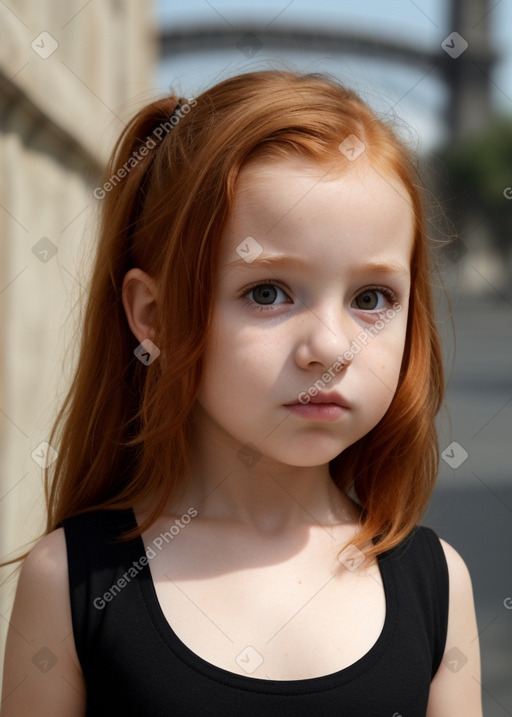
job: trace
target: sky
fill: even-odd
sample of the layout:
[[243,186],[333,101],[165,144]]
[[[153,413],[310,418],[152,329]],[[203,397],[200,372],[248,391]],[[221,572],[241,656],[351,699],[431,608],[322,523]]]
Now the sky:
[[[407,67],[402,64],[352,57],[348,55],[326,56],[304,51],[267,54],[264,47],[252,58],[247,58],[236,48],[230,51],[206,52],[180,56],[160,63],[156,82],[159,89],[167,92],[172,86],[181,96],[194,97],[221,80],[238,73],[269,68],[282,57],[300,71],[328,71],[354,87],[375,110],[384,114],[391,111],[402,126],[399,130],[419,152],[429,151],[444,142],[445,131],[441,113],[447,98],[447,92],[440,78],[420,67]],[[277,27],[296,26],[333,30],[337,28],[360,31],[388,37],[429,48],[438,47],[454,28],[450,27],[447,0],[303,0],[259,0],[255,2],[226,0],[157,0],[157,20],[161,27],[177,28],[211,24],[227,25],[254,20]],[[493,106],[501,113],[512,115],[512,0],[488,0],[488,17],[494,45],[501,58],[491,77]]]

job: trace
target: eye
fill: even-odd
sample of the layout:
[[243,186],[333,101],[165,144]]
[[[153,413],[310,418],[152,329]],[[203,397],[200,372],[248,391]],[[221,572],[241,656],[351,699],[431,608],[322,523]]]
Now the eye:
[[368,288],[357,295],[352,304],[356,308],[367,311],[383,310],[387,303],[391,303],[395,298],[394,293],[389,289],[385,287],[376,287],[374,288]]
[[[250,287],[244,292],[243,297],[250,305],[254,309],[264,310],[266,308],[272,308],[279,292],[285,297],[288,295],[278,285],[265,281],[267,282],[261,282]],[[253,298],[252,300],[248,298],[252,294]],[[279,302],[283,304],[287,302]]]

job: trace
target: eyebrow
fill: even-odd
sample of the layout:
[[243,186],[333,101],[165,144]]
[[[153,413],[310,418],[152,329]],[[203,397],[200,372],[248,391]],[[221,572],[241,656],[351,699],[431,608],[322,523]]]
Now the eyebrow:
[[[248,267],[290,267],[305,270],[311,270],[312,265],[302,257],[294,255],[269,254],[269,255],[257,257],[254,261],[248,262],[242,258],[238,258],[226,265],[226,269]],[[366,273],[371,272],[385,274],[398,274],[409,275],[409,269],[401,264],[396,263],[394,260],[382,260],[368,261],[357,268],[362,273]]]

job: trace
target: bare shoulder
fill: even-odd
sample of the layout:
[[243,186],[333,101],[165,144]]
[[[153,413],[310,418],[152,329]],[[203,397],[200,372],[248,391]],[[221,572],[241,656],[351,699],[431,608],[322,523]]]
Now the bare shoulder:
[[482,717],[480,650],[471,576],[465,561],[454,547],[439,537],[446,559],[449,578],[449,607],[447,637],[444,655],[438,670],[432,681],[426,717],[442,717],[448,713],[453,717]]
[[12,616],[11,623],[16,615],[25,613],[29,610],[36,610],[40,613],[46,612],[48,618],[55,620],[54,627],[59,627],[63,630],[72,627],[69,621],[71,617],[69,598],[68,568],[66,542],[64,528],[59,528],[41,539],[30,552],[24,561],[20,573]]
[[459,586],[460,582],[465,583],[467,585],[471,586],[471,578],[469,570],[465,562],[456,549],[443,539],[439,538],[441,544],[446,558],[450,578],[455,580],[455,587]]
[[43,583],[48,582],[51,586],[57,578],[58,582],[67,581],[67,555],[66,542],[64,528],[58,528],[47,535],[38,542],[30,552],[23,563],[20,575],[20,582],[42,581]]
[[24,560],[20,573],[8,630],[5,654],[1,717],[23,714],[77,717],[85,715],[85,688],[82,674],[74,643],[69,592],[67,553],[64,529],[60,527],[39,541]]

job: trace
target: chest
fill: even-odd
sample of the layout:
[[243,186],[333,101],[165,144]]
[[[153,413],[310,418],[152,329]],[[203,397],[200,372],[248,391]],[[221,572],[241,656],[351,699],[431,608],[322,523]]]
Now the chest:
[[[231,672],[263,679],[288,680],[313,678],[346,668],[365,655],[375,644],[383,628],[386,615],[386,599],[377,560],[369,561],[355,571],[348,570],[336,557],[336,549],[320,541],[286,556],[259,556],[255,547],[252,559],[242,547],[238,550],[214,543],[197,542],[188,538],[167,546],[148,562],[159,606],[166,620],[179,639],[195,654],[210,663]],[[145,545],[149,544],[149,536],[143,536]]]

